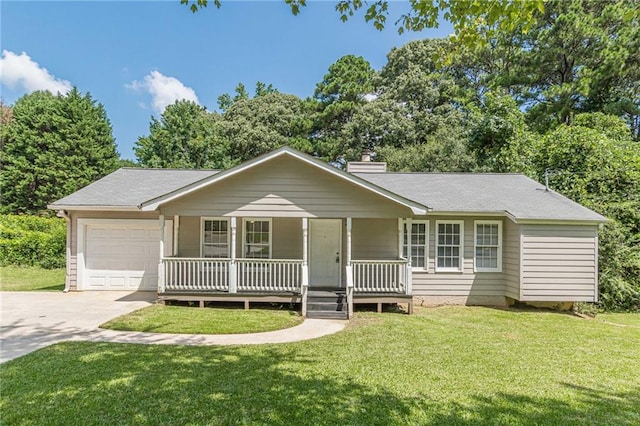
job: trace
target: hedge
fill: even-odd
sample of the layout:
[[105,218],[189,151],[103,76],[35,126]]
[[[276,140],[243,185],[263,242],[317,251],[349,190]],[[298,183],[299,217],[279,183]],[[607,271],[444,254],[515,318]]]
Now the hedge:
[[37,266],[48,269],[65,267],[66,223],[64,219],[56,218],[49,218],[25,215],[0,215],[0,266],[14,265],[19,266]]

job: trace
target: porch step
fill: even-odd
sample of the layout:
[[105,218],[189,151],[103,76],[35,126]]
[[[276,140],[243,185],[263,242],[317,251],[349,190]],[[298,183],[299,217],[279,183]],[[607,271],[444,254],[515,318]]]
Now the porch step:
[[314,318],[339,319],[348,319],[348,307],[346,301],[346,296],[343,289],[315,289],[309,291],[307,297],[307,318]]
[[337,311],[339,312],[331,311],[307,311],[307,318],[316,319],[348,319],[348,312],[344,311]]

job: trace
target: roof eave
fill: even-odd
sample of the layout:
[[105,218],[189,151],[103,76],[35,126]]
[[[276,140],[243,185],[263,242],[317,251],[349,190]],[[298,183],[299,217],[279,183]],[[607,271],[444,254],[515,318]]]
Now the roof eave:
[[560,218],[516,218],[515,223],[520,224],[558,224],[589,225],[598,225],[610,222],[610,219],[604,217],[601,219],[582,219]]
[[56,210],[67,210],[96,211],[140,211],[140,208],[137,206],[116,206],[94,205],[75,205],[55,204],[47,205],[47,209]]

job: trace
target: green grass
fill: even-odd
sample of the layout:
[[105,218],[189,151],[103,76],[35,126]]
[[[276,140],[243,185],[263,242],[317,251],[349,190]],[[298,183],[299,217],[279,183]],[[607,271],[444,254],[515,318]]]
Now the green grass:
[[251,333],[278,330],[294,326],[302,323],[302,317],[294,311],[266,309],[254,309],[248,310],[213,308],[200,308],[181,306],[174,306],[152,305],[119,317],[101,325],[102,328],[117,330],[168,333],[211,334],[224,334]]
[[0,291],[55,291],[64,289],[65,277],[65,269],[45,269],[37,267],[27,267],[5,266],[0,268]]
[[447,307],[433,309],[417,308],[415,315],[359,313],[343,332],[318,339],[290,344],[228,347],[200,347],[98,343],[62,343],[0,365],[0,424],[65,424],[80,421],[84,424],[271,424],[316,425],[355,424],[366,425],[447,424],[625,425],[640,424],[640,376],[638,370],[640,355],[640,333],[636,329],[554,312],[516,311],[481,308]]
[[596,316],[596,320],[602,321],[623,326],[628,326],[638,328],[640,328],[640,312],[636,312],[632,313],[601,313]]

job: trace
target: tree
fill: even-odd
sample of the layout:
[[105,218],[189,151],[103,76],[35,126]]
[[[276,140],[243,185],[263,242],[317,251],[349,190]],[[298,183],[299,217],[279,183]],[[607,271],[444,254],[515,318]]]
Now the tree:
[[527,111],[528,120],[533,130],[543,133],[562,123],[568,124],[576,113],[602,111],[623,117],[634,131],[636,139],[640,138],[640,57],[636,54],[640,49],[640,3],[636,0],[552,0],[545,3],[544,9],[534,13],[527,32],[519,28],[494,31],[487,44],[456,50],[451,66],[456,69],[460,84],[467,85],[481,95],[485,90],[500,88],[507,90]]
[[347,148],[342,134],[344,126],[349,122],[360,106],[367,103],[366,95],[370,94],[374,91],[373,80],[375,73],[370,64],[361,56],[347,55],[340,58],[328,68],[328,72],[316,86],[314,97],[318,102],[318,112],[316,116],[314,139],[316,147],[316,152],[320,157],[330,161],[340,161]]
[[437,66],[437,54],[449,46],[446,40],[426,40],[409,42],[400,48],[394,48],[387,56],[388,60],[376,80],[377,98],[361,108],[346,127],[351,147],[359,141],[368,148],[376,151],[381,159],[387,160],[391,170],[416,171],[467,171],[475,167],[475,161],[468,149],[468,133],[463,106],[464,94],[447,69]]
[[48,204],[71,193],[116,169],[118,165],[118,157],[110,124],[103,106],[92,99],[90,94],[82,95],[75,87],[66,95],[53,95],[49,92],[37,91],[19,98],[12,108],[12,120],[2,127],[2,149],[0,187],[2,212],[7,213],[38,213],[44,211]]
[[222,125],[225,136],[228,140],[229,146],[228,156],[234,165],[275,149],[282,146],[287,145],[304,152],[313,152],[312,146],[309,139],[312,123],[310,116],[310,109],[307,103],[293,95],[276,92],[248,99],[240,99],[224,112]]
[[221,118],[217,113],[208,113],[206,109],[191,101],[180,100],[167,107],[159,119],[151,118],[149,135],[139,137],[134,150],[140,166],[156,168],[226,168],[232,163],[228,155],[228,144],[222,133]]
[[478,162],[479,170],[494,172],[518,172],[533,175],[531,160],[536,135],[530,131],[527,125],[524,114],[518,107],[516,102],[507,94],[501,91],[489,91],[482,96],[479,107],[471,103],[467,107],[470,132],[469,145]]
[[[244,84],[239,82],[235,89],[235,94],[233,97],[227,93],[223,94],[218,97],[218,107],[223,112],[232,106],[237,101],[245,99],[249,99],[249,95]],[[255,93],[255,97],[263,96],[267,94],[277,92],[277,89],[273,85],[258,81],[256,84]]]
[[[545,4],[544,0],[490,0],[483,2],[468,0],[412,0],[410,12],[400,15],[395,21],[399,34],[408,31],[420,31],[426,28],[438,28],[440,17],[453,24],[457,41],[467,46],[474,46],[491,38],[496,31],[512,31],[516,29],[525,32],[531,27],[534,12],[544,12]],[[380,30],[384,29],[388,16],[388,0],[378,0],[370,3],[359,0],[339,0],[335,7],[342,21],[346,21],[364,9],[364,19],[373,24],[376,29]],[[209,0],[179,0],[194,13],[208,6]],[[302,7],[306,6],[306,0],[284,0],[294,15],[298,15]],[[220,0],[211,0],[215,7],[220,8],[222,4]]]

